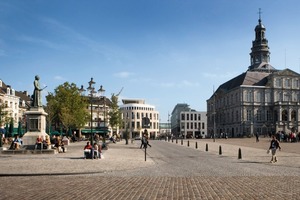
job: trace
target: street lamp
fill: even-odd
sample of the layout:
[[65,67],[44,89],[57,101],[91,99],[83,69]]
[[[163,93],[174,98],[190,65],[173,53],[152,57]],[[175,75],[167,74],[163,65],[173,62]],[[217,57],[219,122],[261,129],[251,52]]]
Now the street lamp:
[[[91,143],[93,146],[94,140],[93,123],[93,100],[94,100],[96,96],[95,94],[97,93],[94,86],[95,82],[94,83],[93,78],[91,78],[91,79],[88,83],[89,85],[87,89],[89,93],[88,95],[90,99],[90,113],[91,117],[90,119],[91,139]],[[105,91],[103,88],[103,86],[101,85],[99,90],[98,91],[101,99],[101,96],[102,98]],[[81,89],[80,87],[79,92],[80,92],[82,96],[83,94],[86,90],[83,87],[83,85],[81,85]]]
[[[90,98],[90,112],[91,116],[90,121],[91,125],[90,123],[91,133],[91,144],[93,145],[94,134],[93,131],[93,98],[95,93],[98,93],[95,90],[94,86],[95,82],[94,83],[93,78],[90,78],[92,79],[88,82],[89,86],[87,89],[89,93],[88,95]],[[83,84],[79,90],[80,93],[83,94],[85,90],[86,91],[83,87]]]
[[103,99],[103,108],[104,122],[104,129],[105,127],[105,123],[106,119],[105,114],[106,116],[105,110],[106,112],[106,99],[104,95],[105,91],[105,88],[104,90],[102,85],[101,85],[99,90],[98,91],[100,100],[101,99]]

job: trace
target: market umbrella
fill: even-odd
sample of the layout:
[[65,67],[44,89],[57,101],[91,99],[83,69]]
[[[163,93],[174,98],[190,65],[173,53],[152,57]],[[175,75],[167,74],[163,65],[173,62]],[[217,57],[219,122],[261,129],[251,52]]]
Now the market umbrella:
[[8,137],[9,128],[8,123],[6,123],[5,130],[5,137]]
[[9,130],[10,136],[13,136],[14,128],[14,124],[12,119],[10,123]]
[[22,136],[22,129],[21,122],[19,122],[18,125],[18,131],[17,132],[20,137]]

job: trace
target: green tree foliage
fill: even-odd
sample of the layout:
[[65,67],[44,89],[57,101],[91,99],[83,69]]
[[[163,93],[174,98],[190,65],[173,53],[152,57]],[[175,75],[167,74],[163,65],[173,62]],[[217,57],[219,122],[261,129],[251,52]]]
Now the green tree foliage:
[[66,130],[79,128],[83,127],[86,122],[87,122],[89,118],[89,114],[86,108],[88,104],[87,100],[81,96],[76,85],[77,84],[65,82],[63,85],[59,85],[54,91],[54,94],[50,93],[46,96],[47,102],[46,112],[48,112],[49,121],[55,122],[56,125],[61,124]]
[[122,118],[121,113],[119,109],[118,102],[118,95],[116,95],[112,94],[111,100],[112,104],[111,105],[111,109],[108,114],[110,118],[109,123],[110,121],[110,126],[111,126],[113,131],[118,129],[121,125],[122,127]]
[[0,104],[0,127],[4,126],[5,124],[10,122],[11,118],[9,115],[9,114],[6,108],[8,107],[4,104]]

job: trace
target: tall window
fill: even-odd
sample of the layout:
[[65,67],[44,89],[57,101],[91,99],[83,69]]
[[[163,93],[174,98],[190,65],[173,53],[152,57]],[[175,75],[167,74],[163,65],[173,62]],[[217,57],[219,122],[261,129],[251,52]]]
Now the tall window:
[[267,116],[266,114],[267,120],[267,121],[271,121],[272,119],[272,114],[270,110],[267,110]]
[[284,101],[290,101],[291,100],[290,95],[289,93],[284,93]]
[[281,92],[278,92],[277,95],[277,101],[282,101],[282,96]]
[[191,114],[190,119],[191,117],[191,121],[193,121],[193,114]]
[[252,92],[250,91],[246,91],[246,100],[247,102],[251,102],[252,100]]
[[287,121],[288,119],[288,114],[287,110],[283,110],[282,113],[282,121]]
[[299,80],[298,79],[294,79],[293,82],[293,87],[295,88],[299,88]]
[[265,95],[265,101],[267,102],[271,102],[271,96],[270,92],[267,92]]
[[251,114],[252,114],[251,110],[247,110],[247,121],[250,121],[251,119]]
[[261,92],[259,90],[256,95],[256,102],[261,102]]
[[291,121],[296,121],[296,111],[294,109],[291,114]]
[[185,120],[185,114],[181,114],[181,120]]
[[262,120],[261,115],[262,115],[262,111],[261,110],[257,110],[257,121],[261,121]]
[[290,87],[291,86],[290,81],[291,83],[290,79],[285,79],[285,87]]
[[281,79],[279,78],[277,78],[275,82],[275,86],[277,87],[281,87]]

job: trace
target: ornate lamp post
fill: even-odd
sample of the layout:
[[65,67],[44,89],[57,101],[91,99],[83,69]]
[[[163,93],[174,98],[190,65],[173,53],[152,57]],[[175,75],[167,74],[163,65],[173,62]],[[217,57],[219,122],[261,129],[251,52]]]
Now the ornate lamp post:
[[102,85],[101,85],[99,90],[98,91],[100,100],[101,99],[103,99],[103,110],[104,124],[104,129],[106,125],[105,122],[106,124],[106,115],[105,117],[106,113],[106,99],[104,95],[105,91],[105,88],[104,90]]
[[[90,99],[90,114],[91,116],[90,121],[91,139],[91,143],[93,146],[94,140],[93,121],[93,101],[97,95],[96,94],[95,88],[94,86],[96,82],[93,81],[93,78],[91,78],[91,79],[88,83],[89,85],[87,89],[89,93],[88,95]],[[102,98],[105,91],[103,88],[103,86],[101,85],[99,90],[98,90],[100,97],[101,98]],[[82,94],[86,91],[83,87],[83,84],[79,90],[79,92],[83,95],[85,94]]]

